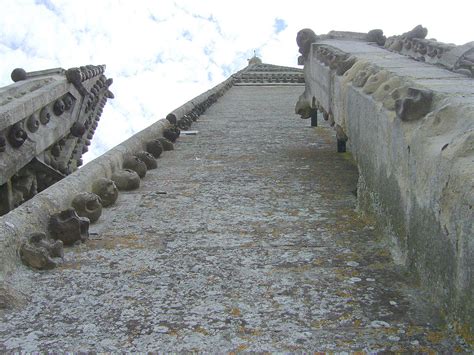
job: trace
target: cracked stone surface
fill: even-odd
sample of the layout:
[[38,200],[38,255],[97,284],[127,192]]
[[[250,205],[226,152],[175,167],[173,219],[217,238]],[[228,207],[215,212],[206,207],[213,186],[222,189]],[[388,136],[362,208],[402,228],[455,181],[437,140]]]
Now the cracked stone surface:
[[357,171],[348,154],[337,154],[333,129],[326,126],[311,128],[293,114],[294,104],[303,89],[299,87],[251,87],[235,86],[205,113],[192,127],[199,134],[180,137],[173,151],[166,152],[158,159],[158,169],[148,171],[138,190],[121,193],[115,205],[104,210],[101,218],[90,230],[90,240],[79,246],[66,248],[63,264],[53,271],[33,271],[25,268],[23,277],[34,279],[28,303],[14,310],[2,311],[0,325],[0,351],[213,351],[377,351],[450,352],[472,350],[448,329],[402,269],[392,263],[388,249],[368,218],[362,217],[355,211]]

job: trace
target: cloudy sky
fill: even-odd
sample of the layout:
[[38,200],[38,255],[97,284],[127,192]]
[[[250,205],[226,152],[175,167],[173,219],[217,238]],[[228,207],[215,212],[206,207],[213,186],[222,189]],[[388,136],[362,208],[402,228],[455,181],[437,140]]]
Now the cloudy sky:
[[365,32],[380,27],[387,36],[406,32],[419,23],[428,28],[428,37],[449,43],[462,44],[474,40],[473,22],[474,0],[453,1],[452,3],[420,0],[379,1],[333,1],[241,0],[235,1],[215,0],[133,0],[0,0],[0,87],[11,83],[10,74],[13,68],[21,67],[28,71],[59,67],[67,68],[89,64],[107,64],[106,76],[114,78],[112,89],[116,98],[108,102],[93,141],[92,149],[84,158],[89,160],[109,149],[136,132],[146,127],[190,99],[222,81],[234,72],[244,67],[254,51],[267,63],[294,66],[298,55],[295,39],[298,30],[309,26],[319,35],[332,30],[341,30]]

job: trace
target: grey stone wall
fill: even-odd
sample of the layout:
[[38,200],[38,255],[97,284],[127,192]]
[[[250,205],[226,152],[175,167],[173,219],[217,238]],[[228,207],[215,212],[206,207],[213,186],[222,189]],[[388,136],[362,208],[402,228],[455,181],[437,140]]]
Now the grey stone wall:
[[325,39],[314,43],[304,62],[306,88],[297,105],[297,111],[303,112],[304,108],[323,111],[326,118],[348,138],[348,146],[358,164],[360,175],[358,193],[360,209],[376,214],[378,224],[390,242],[395,259],[418,275],[422,286],[431,292],[432,298],[460,328],[474,330],[474,304],[473,299],[474,239],[473,234],[474,208],[474,149],[474,82],[472,78],[402,56],[365,42]]

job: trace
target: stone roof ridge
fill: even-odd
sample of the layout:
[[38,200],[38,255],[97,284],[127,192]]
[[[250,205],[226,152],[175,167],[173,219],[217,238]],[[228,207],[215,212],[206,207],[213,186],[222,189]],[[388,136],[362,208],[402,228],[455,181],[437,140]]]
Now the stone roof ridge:
[[304,73],[302,69],[265,63],[259,63],[255,64],[252,64],[237,73],[233,75],[235,85],[299,85],[304,83]]

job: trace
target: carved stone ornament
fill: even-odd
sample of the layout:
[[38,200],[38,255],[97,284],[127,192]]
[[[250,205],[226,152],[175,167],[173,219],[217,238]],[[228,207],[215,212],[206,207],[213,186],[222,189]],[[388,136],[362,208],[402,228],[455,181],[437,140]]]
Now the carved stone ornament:
[[174,143],[176,141],[180,134],[180,132],[179,128],[168,128],[163,131],[163,137],[164,137]]
[[167,139],[163,137],[159,137],[161,138],[157,138],[158,142],[159,140],[162,146],[164,151],[169,151],[174,150],[174,146],[172,142]]
[[38,116],[38,114],[34,113],[36,114],[32,114],[27,120],[26,124],[29,131],[33,133],[37,131],[39,129],[40,123]]
[[89,226],[90,222],[88,218],[84,217],[79,217],[73,208],[70,208],[52,215],[49,222],[49,229],[53,238],[57,240],[61,240],[65,245],[72,245],[77,242],[85,242],[89,236]]
[[4,137],[0,135],[0,152],[4,152],[6,149],[6,141],[5,137]]
[[316,35],[313,30],[306,28],[299,31],[296,38],[296,41],[299,48],[299,52],[303,55],[304,58],[308,58],[307,57],[311,48],[311,44],[317,41],[319,39]]
[[135,156],[128,155],[126,156],[125,156],[122,164],[122,168],[125,169],[129,169],[135,171],[139,176],[141,178],[145,177],[147,171],[147,167],[145,163],[137,157]]
[[134,171],[129,169],[125,169],[114,172],[111,178],[119,190],[130,191],[139,188],[140,184],[140,178],[138,174]]
[[74,122],[70,129],[70,133],[75,137],[82,137],[86,130],[85,125],[79,122]]
[[62,99],[58,99],[54,104],[53,109],[54,114],[57,116],[58,116],[62,115],[65,111],[65,104],[63,100]]
[[159,157],[163,151],[163,149],[162,145],[160,141],[156,139],[155,139],[148,141],[146,144],[146,151],[151,154],[156,158],[160,158]]
[[57,262],[51,258],[58,257],[62,258],[64,255],[63,246],[63,242],[59,240],[52,240],[47,238],[45,233],[33,233],[23,241],[20,247],[20,257],[23,263],[28,266],[33,268],[42,270],[51,269],[57,266]]
[[28,136],[26,132],[22,127],[20,123],[17,123],[10,128],[8,135],[8,140],[11,146],[15,148],[18,148],[22,146],[28,137]]
[[407,96],[403,98],[396,100],[395,105],[396,114],[401,120],[406,121],[411,121],[419,119],[429,113],[431,109],[431,105],[433,96],[433,92],[429,90],[425,90],[413,88],[408,88]]
[[66,111],[70,110],[73,104],[73,100],[71,96],[69,95],[65,95],[63,98],[64,106],[65,104],[65,109]]
[[101,199],[97,194],[89,192],[84,192],[75,196],[71,204],[75,210],[79,217],[87,217],[90,221],[90,223],[94,223],[100,218],[102,211],[102,203]]
[[138,159],[145,163],[146,167],[149,170],[158,168],[157,167],[157,162],[153,155],[145,151],[139,151],[141,152],[137,152],[135,155]]
[[45,125],[48,123],[49,123],[51,115],[49,109],[46,107],[44,107],[40,112],[40,122]]
[[118,197],[118,191],[117,187],[113,181],[109,179],[105,178],[100,178],[93,183],[92,188],[92,192],[100,197],[102,202],[102,207],[107,207],[113,205],[116,201]]

